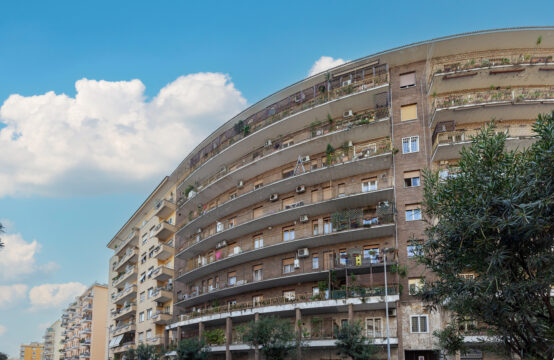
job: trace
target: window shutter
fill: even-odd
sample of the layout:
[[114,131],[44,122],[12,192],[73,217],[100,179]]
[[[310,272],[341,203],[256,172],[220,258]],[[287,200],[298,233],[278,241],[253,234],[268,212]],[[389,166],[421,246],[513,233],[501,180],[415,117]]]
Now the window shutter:
[[401,121],[405,121],[417,119],[417,104],[409,104],[411,105],[407,105],[401,106]]
[[253,217],[256,218],[257,218],[263,215],[263,206],[259,206],[261,207],[258,207],[254,209],[253,210]]
[[327,200],[332,198],[332,191],[331,187],[327,187],[323,189],[323,200]]
[[412,171],[404,172],[404,179],[407,179],[416,177],[420,177],[420,171],[418,170],[414,171]]
[[283,259],[283,266],[288,265],[290,265],[294,264],[294,258],[289,258],[287,259]]
[[294,197],[288,197],[290,198],[283,199],[282,202],[283,208],[286,208],[286,206],[289,206],[293,204],[294,202]]
[[264,265],[261,264],[253,266],[253,271],[260,270],[262,270],[263,266]]
[[405,206],[405,210],[411,210],[420,209],[421,207],[421,205],[419,204],[408,204]]
[[400,77],[400,88],[405,88],[413,86],[417,85],[416,84],[415,72],[409,72],[411,73],[401,74]]

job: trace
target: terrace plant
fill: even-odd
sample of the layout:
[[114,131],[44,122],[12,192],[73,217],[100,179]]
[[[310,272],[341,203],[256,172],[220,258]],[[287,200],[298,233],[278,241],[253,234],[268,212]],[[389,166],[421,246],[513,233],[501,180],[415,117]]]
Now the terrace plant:
[[179,342],[175,350],[177,355],[175,360],[205,360],[208,358],[209,350],[205,343],[204,339],[199,339],[195,337],[195,338],[184,339]]
[[209,330],[205,332],[205,340],[207,344],[214,345],[222,345],[225,341],[225,333],[223,329],[212,329],[214,330]]
[[292,355],[301,347],[301,341],[293,326],[289,321],[276,317],[269,316],[267,317],[262,317],[257,321],[252,321],[245,325],[242,335],[242,340],[253,348],[261,347],[261,351],[267,359],[283,360]]
[[335,345],[338,351],[338,355],[350,357],[353,360],[359,360],[372,359],[376,358],[377,348],[371,344],[370,339],[364,335],[364,330],[360,322],[356,322],[354,323],[347,323],[335,328],[335,333],[336,339]]

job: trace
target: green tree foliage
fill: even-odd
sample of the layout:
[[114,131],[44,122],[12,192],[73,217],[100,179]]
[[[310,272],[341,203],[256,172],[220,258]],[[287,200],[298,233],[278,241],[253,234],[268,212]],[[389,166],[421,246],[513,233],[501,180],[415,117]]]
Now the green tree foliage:
[[[458,175],[443,180],[435,173],[425,172],[424,209],[429,222],[420,260],[438,276],[438,280],[428,281],[422,293],[423,298],[435,307],[441,306],[453,312],[453,324],[460,324],[469,319],[485,325],[483,330],[500,340],[506,350],[528,358],[552,360],[554,339],[554,302],[550,295],[551,287],[554,282],[553,197],[554,161],[554,113],[539,116],[534,126],[537,140],[530,148],[515,151],[505,151],[506,134],[495,134],[494,122],[484,128],[473,140],[472,146],[462,149]],[[451,326],[437,334],[443,347],[451,354],[462,347],[460,326]],[[460,273],[475,273],[474,279],[461,277]]]
[[[7,354],[0,352],[0,360],[7,360],[8,358]],[[0,225],[1,227],[1,223]]]
[[125,359],[128,360],[136,360],[136,350],[131,348],[125,352]]
[[378,349],[370,343],[372,342],[364,335],[364,331],[360,322],[350,323],[344,324],[339,328],[335,328],[335,335],[337,339],[335,343],[339,355],[343,356],[347,356],[354,360],[373,359]]
[[139,360],[155,360],[159,358],[159,354],[156,348],[156,347],[144,344],[140,344],[135,351],[136,359]]
[[252,321],[245,326],[242,339],[253,348],[261,346],[261,351],[267,359],[281,360],[294,354],[299,344],[297,339],[297,335],[292,324],[288,321],[275,317],[260,317],[259,321]]
[[177,360],[203,360],[207,359],[208,355],[208,349],[204,341],[196,338],[191,338],[187,339],[184,339],[179,342],[176,349],[177,356]]

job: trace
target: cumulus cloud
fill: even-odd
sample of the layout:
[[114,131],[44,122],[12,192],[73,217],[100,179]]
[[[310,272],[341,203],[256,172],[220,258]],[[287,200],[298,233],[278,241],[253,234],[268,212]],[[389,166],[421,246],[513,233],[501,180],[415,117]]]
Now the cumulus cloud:
[[87,287],[81,283],[77,282],[68,282],[70,283],[54,284],[43,284],[32,288],[29,292],[29,298],[31,305],[31,310],[37,310],[64,306],[71,302],[76,296],[80,295],[85,291]]
[[312,66],[309,71],[308,76],[311,76],[322,72],[326,70],[343,64],[348,62],[340,58],[334,59],[333,57],[325,56],[321,56]]
[[1,325],[0,326],[0,336],[2,336],[7,330],[7,328],[5,326]]
[[18,232],[14,234],[2,234],[2,241],[5,245],[0,254],[0,280],[7,281],[14,281],[25,277],[36,272],[48,273],[57,269],[58,265],[52,262],[41,265],[37,264],[35,256],[40,250],[41,246],[35,239],[31,242],[26,242]]
[[180,77],[163,88],[150,101],[144,96],[145,85],[139,80],[113,82],[82,79],[75,82],[76,92],[75,97],[50,92],[34,96],[10,95],[0,109],[0,121],[6,125],[0,131],[0,147],[6,156],[0,157],[0,196],[41,195],[53,196],[98,193],[123,190],[135,187],[142,188],[170,172],[195,145],[217,127],[244,108],[248,103],[227,75],[219,73],[197,73]]
[[27,294],[27,286],[23,284],[14,284],[12,285],[0,285],[0,308],[6,308],[12,305],[25,298]]

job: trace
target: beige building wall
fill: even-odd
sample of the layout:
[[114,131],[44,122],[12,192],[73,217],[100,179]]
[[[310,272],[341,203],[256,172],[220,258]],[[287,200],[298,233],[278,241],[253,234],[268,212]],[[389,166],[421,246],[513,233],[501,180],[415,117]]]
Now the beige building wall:
[[106,347],[107,316],[108,308],[108,291],[107,286],[95,285],[92,286],[93,297],[92,306],[92,324],[91,326],[92,330],[91,339],[90,358],[93,360],[101,360],[105,359]]

